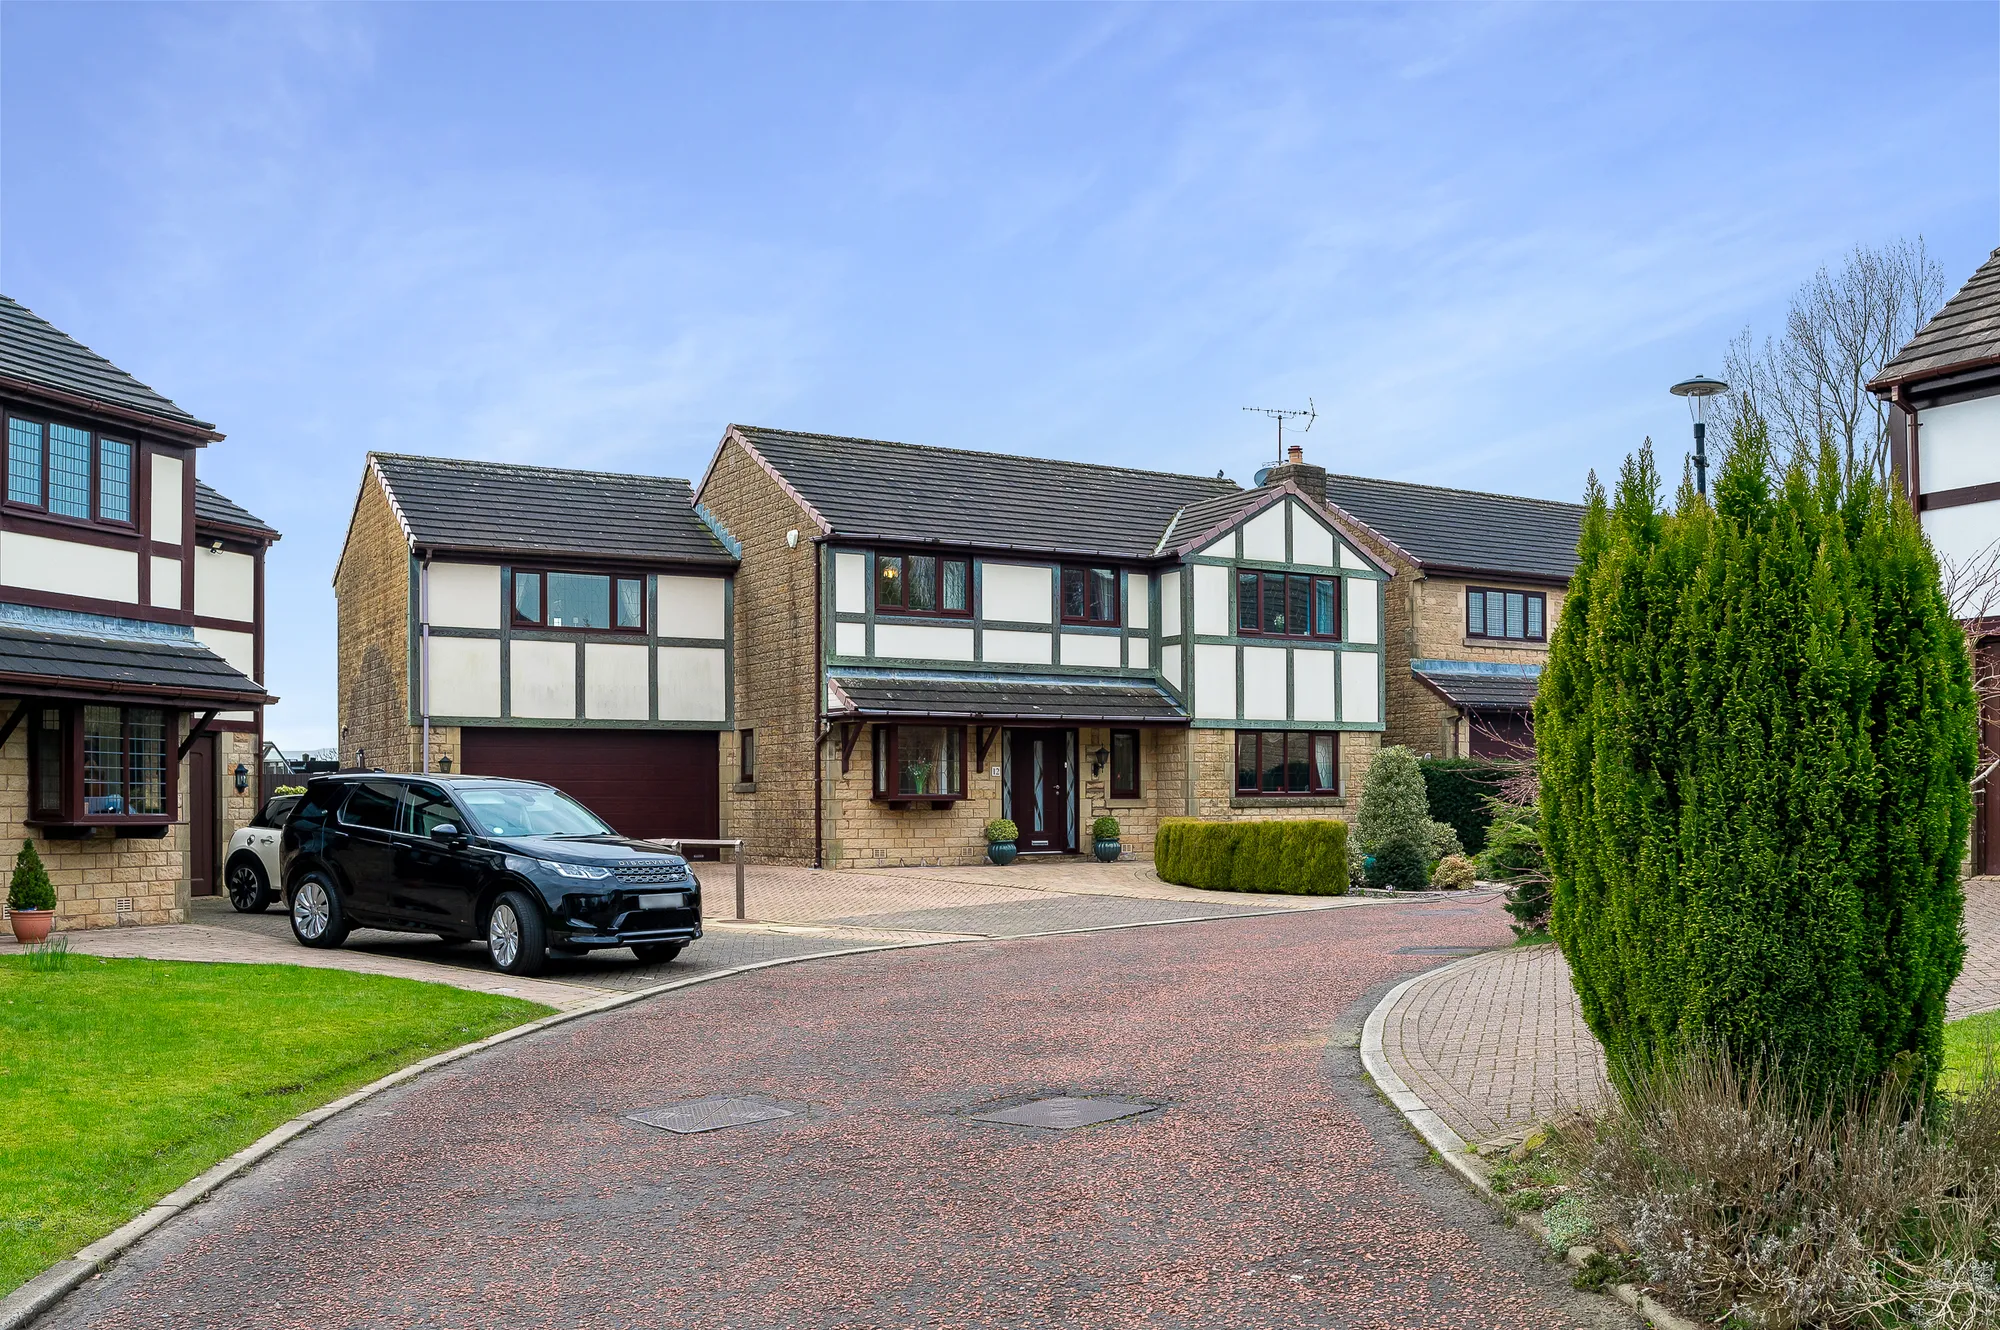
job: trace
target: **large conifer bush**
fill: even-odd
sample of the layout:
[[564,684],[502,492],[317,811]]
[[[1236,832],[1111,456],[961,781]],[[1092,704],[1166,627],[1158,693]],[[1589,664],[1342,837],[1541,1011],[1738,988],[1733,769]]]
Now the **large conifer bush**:
[[1665,513],[1650,448],[1628,461],[1610,502],[1593,478],[1576,574],[1553,640],[1536,707],[1543,839],[1555,886],[1552,929],[1570,963],[1586,1019],[1622,1082],[1661,1055],[1695,1045],[1783,1063],[1801,1082],[1831,1089],[1905,1069],[1927,1090],[1938,1067],[1946,994],[1961,965],[1959,866],[1969,819],[1975,707],[1964,641],[1939,589],[1938,569],[1910,511],[1867,478],[1844,485],[1829,450],[1815,468],[1774,473],[1760,427],[1738,432],[1716,479],[1713,508],[1683,484],[1673,511]]

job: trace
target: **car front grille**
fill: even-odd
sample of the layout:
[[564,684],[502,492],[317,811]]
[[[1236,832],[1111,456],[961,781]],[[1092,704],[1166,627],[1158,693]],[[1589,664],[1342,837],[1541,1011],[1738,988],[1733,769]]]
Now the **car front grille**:
[[686,882],[690,876],[689,871],[684,865],[641,861],[616,865],[613,870],[615,878],[622,883],[647,885],[660,884],[674,884]]

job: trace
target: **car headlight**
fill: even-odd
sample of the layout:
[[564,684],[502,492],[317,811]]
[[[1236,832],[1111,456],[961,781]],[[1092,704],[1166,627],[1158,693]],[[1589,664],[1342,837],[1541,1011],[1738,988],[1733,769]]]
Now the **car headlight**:
[[612,869],[571,863],[543,860],[542,865],[567,878],[591,880],[602,880],[612,876]]

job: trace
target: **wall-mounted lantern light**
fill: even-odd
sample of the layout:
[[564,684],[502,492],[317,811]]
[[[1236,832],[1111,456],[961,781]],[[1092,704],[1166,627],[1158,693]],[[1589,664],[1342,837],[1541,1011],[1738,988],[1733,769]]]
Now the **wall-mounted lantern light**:
[[1109,750],[1101,746],[1090,754],[1092,762],[1092,776],[1100,776],[1109,758]]
[[249,770],[247,765],[239,762],[234,769],[234,787],[237,793],[241,794],[247,791],[249,780]]
[[450,754],[443,754],[438,760],[439,769],[442,774],[450,774],[452,769],[453,762]]

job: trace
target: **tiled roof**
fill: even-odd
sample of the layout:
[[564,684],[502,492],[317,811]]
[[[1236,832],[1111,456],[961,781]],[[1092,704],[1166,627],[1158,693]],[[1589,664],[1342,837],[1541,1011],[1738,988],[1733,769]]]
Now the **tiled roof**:
[[271,701],[264,689],[196,640],[74,633],[0,623],[0,680],[31,680],[49,687],[107,694],[154,694],[166,702],[181,701],[253,704]]
[[1170,529],[1162,533],[1158,548],[1161,552],[1170,551],[1184,552],[1199,542],[1203,536],[1225,523],[1233,526],[1235,518],[1261,500],[1269,497],[1269,491],[1260,487],[1218,494],[1187,505],[1172,518]]
[[891,715],[990,720],[1031,719],[1081,721],[1185,721],[1188,713],[1157,685],[1135,680],[1089,680],[1043,677],[983,677],[960,674],[842,673],[830,675],[836,703],[829,711],[835,715]]
[[1574,572],[1584,508],[1578,504],[1332,474],[1327,479],[1327,501],[1390,540],[1428,568],[1566,579]]
[[1990,257],[1922,329],[1885,364],[1869,386],[1884,389],[1894,384],[1943,374],[1955,369],[2000,361],[2000,249],[1996,249]]
[[625,557],[638,560],[704,563],[733,567],[735,560],[693,508],[688,480],[371,452],[370,462],[387,486],[394,504],[416,545],[450,550],[555,556]]
[[212,524],[247,529],[264,533],[273,541],[279,538],[278,532],[203,481],[197,479],[195,491],[195,515],[197,524]]
[[1184,506],[1239,490],[1230,480],[1057,460],[732,425],[841,537],[868,540],[938,543],[1131,558],[1151,557],[1172,516]]
[[190,415],[179,406],[11,299],[0,295],[0,375],[98,403],[140,413],[190,429],[211,433],[215,427]]
[[1527,710],[1532,708],[1538,688],[1541,666],[1433,660],[1412,661],[1412,674],[1453,704],[1471,710]]

